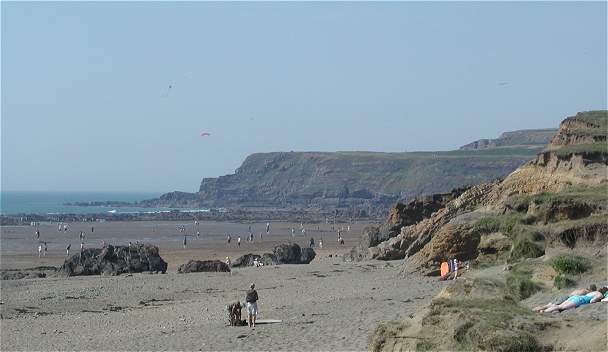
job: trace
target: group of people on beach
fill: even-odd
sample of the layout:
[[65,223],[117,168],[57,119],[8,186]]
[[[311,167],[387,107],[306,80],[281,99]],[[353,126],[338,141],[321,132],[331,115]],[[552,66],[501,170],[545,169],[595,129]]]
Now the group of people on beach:
[[[32,222],[35,226],[34,236],[38,243],[38,257],[40,258],[47,255],[48,250],[48,245],[46,241],[41,241],[40,238],[41,238],[40,223],[38,222]],[[85,246],[85,241],[86,235],[84,231],[80,231],[79,236],[81,256]],[[58,225],[58,232],[62,232],[67,233],[70,228],[68,224],[59,222]],[[65,249],[66,251],[66,256],[70,257],[71,243],[68,243]],[[91,228],[91,233],[95,232],[93,225]]]

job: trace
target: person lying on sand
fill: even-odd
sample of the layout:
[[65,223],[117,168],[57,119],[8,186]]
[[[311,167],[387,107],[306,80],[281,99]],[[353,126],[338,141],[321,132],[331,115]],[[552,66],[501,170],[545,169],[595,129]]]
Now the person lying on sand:
[[557,306],[563,303],[571,296],[579,295],[583,295],[597,290],[596,284],[592,284],[587,288],[578,288],[574,290],[568,295],[562,295],[557,297],[550,302],[542,306],[538,306],[531,309],[536,312],[541,312],[545,310],[554,306]]
[[595,303],[601,301],[608,296],[608,287],[602,287],[597,291],[593,291],[588,293],[584,295],[574,295],[569,297],[566,301],[559,305],[553,306],[540,312],[548,313],[557,312],[561,312],[565,310],[573,309],[586,304]]

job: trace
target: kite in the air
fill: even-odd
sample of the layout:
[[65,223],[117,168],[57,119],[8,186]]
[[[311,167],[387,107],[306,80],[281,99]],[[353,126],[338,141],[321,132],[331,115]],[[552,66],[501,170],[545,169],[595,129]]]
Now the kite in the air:
[[201,135],[201,137],[208,137],[212,135],[208,132],[202,132]]

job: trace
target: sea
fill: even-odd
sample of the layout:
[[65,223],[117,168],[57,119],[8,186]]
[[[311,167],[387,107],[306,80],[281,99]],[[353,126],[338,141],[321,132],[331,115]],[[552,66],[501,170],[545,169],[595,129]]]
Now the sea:
[[142,192],[51,192],[29,191],[0,191],[0,214],[4,215],[25,214],[38,214],[42,215],[65,214],[76,214],[111,213],[119,214],[124,213],[149,213],[168,212],[173,210],[177,210],[185,212],[202,211],[208,211],[208,209],[187,209],[165,208],[121,207],[91,206],[69,206],[64,204],[68,203],[81,202],[112,201],[135,202],[159,197],[162,193]]

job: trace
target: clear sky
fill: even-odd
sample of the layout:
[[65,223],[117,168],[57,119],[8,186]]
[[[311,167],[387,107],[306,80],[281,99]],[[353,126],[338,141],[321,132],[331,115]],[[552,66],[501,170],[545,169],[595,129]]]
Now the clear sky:
[[[232,173],[250,152],[364,150],[381,151],[448,150],[480,138],[491,138],[506,130],[555,127],[563,118],[582,110],[606,109],[606,22],[606,3],[186,3],[155,2],[107,3],[10,3],[2,1],[2,79],[2,190],[196,191],[202,178]],[[210,137],[199,136],[204,130],[211,133]]]

